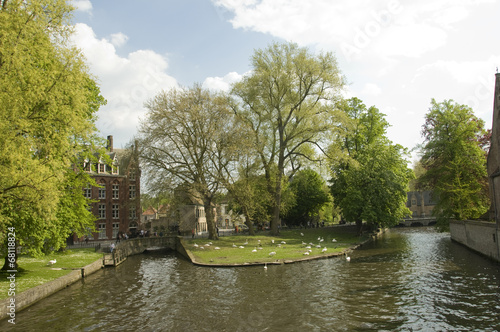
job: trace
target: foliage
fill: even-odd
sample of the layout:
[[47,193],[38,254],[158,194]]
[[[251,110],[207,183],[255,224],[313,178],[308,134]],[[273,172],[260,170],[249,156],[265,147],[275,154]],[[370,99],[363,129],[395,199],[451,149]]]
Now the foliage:
[[405,206],[409,182],[413,177],[413,173],[407,166],[408,162],[405,158],[406,150],[399,145],[395,145],[385,137],[388,125],[383,114],[373,106],[368,109],[359,99],[353,98],[342,102],[339,106],[351,119],[345,129],[345,136],[340,137],[334,144],[345,153],[345,157],[339,159],[332,164],[331,192],[334,198],[334,203],[341,208],[343,217],[350,222],[356,222],[360,228],[363,221],[376,226],[390,226],[395,224],[410,212]]
[[285,216],[285,219],[288,225],[304,225],[308,222],[314,221],[314,218],[319,221],[319,213],[322,207],[331,200],[329,193],[324,180],[313,170],[308,169],[297,172],[290,182],[289,189],[293,194],[294,198],[294,203]]
[[14,227],[18,244],[33,255],[39,255],[48,250],[57,249],[64,244],[64,239],[74,231],[80,231],[86,227],[93,227],[92,217],[85,208],[88,202],[83,197],[81,185],[93,181],[84,174],[75,176],[73,166],[78,164],[77,157],[88,153],[98,141],[94,135],[97,110],[105,101],[93,79],[89,75],[81,52],[69,44],[68,39],[72,31],[68,23],[72,8],[63,1],[33,0],[27,1],[11,0],[3,2],[0,12],[0,160],[2,167],[0,178],[0,236],[5,236],[7,227]]
[[299,169],[305,160],[314,160],[317,149],[322,150],[322,143],[337,117],[332,102],[336,100],[343,83],[335,57],[330,53],[316,55],[312,54],[305,48],[299,48],[296,44],[290,43],[281,44],[275,43],[263,50],[257,50],[252,57],[253,72],[234,85],[232,92],[239,103],[235,109],[236,114],[247,124],[251,131],[251,135],[258,160],[264,169],[268,190],[273,198],[273,217],[271,221],[271,229],[274,234],[278,232],[282,195],[282,182],[286,170],[290,172],[289,176]]
[[424,141],[422,148],[422,156],[420,161],[426,172],[419,179],[420,186],[432,190],[437,203],[433,211],[441,226],[445,228],[449,219],[461,220],[478,218],[486,212],[489,207],[488,184],[486,162],[487,160],[486,145],[488,133],[484,128],[484,121],[476,117],[470,107],[458,104],[451,100],[446,100],[440,103],[433,99],[422,129],[422,134]]
[[150,181],[157,182],[164,182],[183,187],[192,195],[199,195],[204,204],[209,234],[213,240],[217,236],[212,208],[216,197],[222,185],[222,175],[228,172],[237,157],[238,145],[242,140],[241,131],[229,106],[228,98],[222,94],[218,94],[203,89],[198,84],[192,88],[186,89],[176,89],[166,92],[162,92],[145,104],[148,109],[147,117],[141,124],[140,130],[141,138],[141,156]]

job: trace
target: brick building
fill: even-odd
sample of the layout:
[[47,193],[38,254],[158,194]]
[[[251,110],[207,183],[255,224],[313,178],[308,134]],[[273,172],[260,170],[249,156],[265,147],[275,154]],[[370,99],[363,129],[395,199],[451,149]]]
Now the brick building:
[[91,173],[99,187],[90,187],[84,188],[84,193],[86,197],[95,201],[91,207],[92,212],[96,217],[96,232],[92,234],[90,238],[96,240],[107,240],[116,239],[119,233],[133,234],[139,229],[140,225],[141,208],[140,201],[140,171],[138,159],[137,146],[127,149],[113,149],[113,136],[108,136],[107,154],[112,162],[107,165],[100,156],[95,156],[99,159],[95,165],[91,165],[89,161],[85,160],[85,170]]

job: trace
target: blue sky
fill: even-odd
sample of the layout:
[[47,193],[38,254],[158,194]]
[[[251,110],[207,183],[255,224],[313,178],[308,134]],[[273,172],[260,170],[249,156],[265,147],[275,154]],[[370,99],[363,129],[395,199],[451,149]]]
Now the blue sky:
[[420,131],[432,97],[439,101],[450,99],[471,106],[477,115],[485,120],[487,129],[491,127],[494,75],[500,64],[500,0],[387,0],[380,1],[358,0],[150,0],[140,2],[127,0],[75,0],[76,9],[74,17],[75,31],[74,42],[85,54],[91,71],[97,78],[108,104],[99,111],[98,127],[103,137],[112,134],[117,147],[123,146],[136,135],[139,119],[145,116],[144,102],[162,90],[199,83],[210,89],[226,89],[250,70],[250,59],[255,49],[265,48],[273,41],[293,41],[315,52],[330,51],[336,55],[340,68],[350,84],[346,87],[345,96],[361,98],[367,106],[376,106],[386,115],[391,127],[387,134],[392,141],[411,149],[421,142]]

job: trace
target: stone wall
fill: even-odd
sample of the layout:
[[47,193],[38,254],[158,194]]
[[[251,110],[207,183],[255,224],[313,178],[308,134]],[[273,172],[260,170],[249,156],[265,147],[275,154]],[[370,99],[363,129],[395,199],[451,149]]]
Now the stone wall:
[[7,318],[12,318],[9,316],[10,310],[9,306],[11,303],[11,298],[15,299],[15,313],[50,295],[70,285],[84,277],[101,269],[103,265],[102,263],[102,259],[100,259],[80,269],[74,270],[66,275],[44,284],[29,289],[20,293],[16,293],[15,297],[10,297],[0,301],[0,320]]
[[500,247],[499,243],[500,231],[495,223],[484,222],[480,221],[452,221],[450,224],[450,229],[451,239],[466,246],[471,249],[496,261],[500,262]]
[[120,254],[126,257],[143,253],[146,249],[160,248],[164,249],[165,248],[173,250],[177,250],[177,242],[179,241],[176,236],[171,237],[157,237],[135,238],[120,242],[116,247],[116,251],[120,251]]

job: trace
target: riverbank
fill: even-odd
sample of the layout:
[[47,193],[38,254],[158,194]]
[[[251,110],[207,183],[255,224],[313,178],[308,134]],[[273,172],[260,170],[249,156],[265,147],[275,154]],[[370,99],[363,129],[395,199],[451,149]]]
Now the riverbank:
[[372,239],[373,234],[357,235],[352,227],[328,227],[324,228],[282,230],[279,236],[260,234],[254,236],[242,235],[223,237],[218,240],[197,239],[185,240],[183,244],[192,263],[196,265],[222,267],[246,266],[270,264],[286,264],[304,261],[342,256],[347,252],[355,249]]
[[26,256],[20,256],[18,262],[20,269],[16,272],[0,273],[0,320],[9,317],[15,317],[15,313],[52,294],[66,287],[84,277],[102,268],[102,253],[95,253],[93,249],[77,249],[54,253],[49,256],[42,258],[34,258]]

